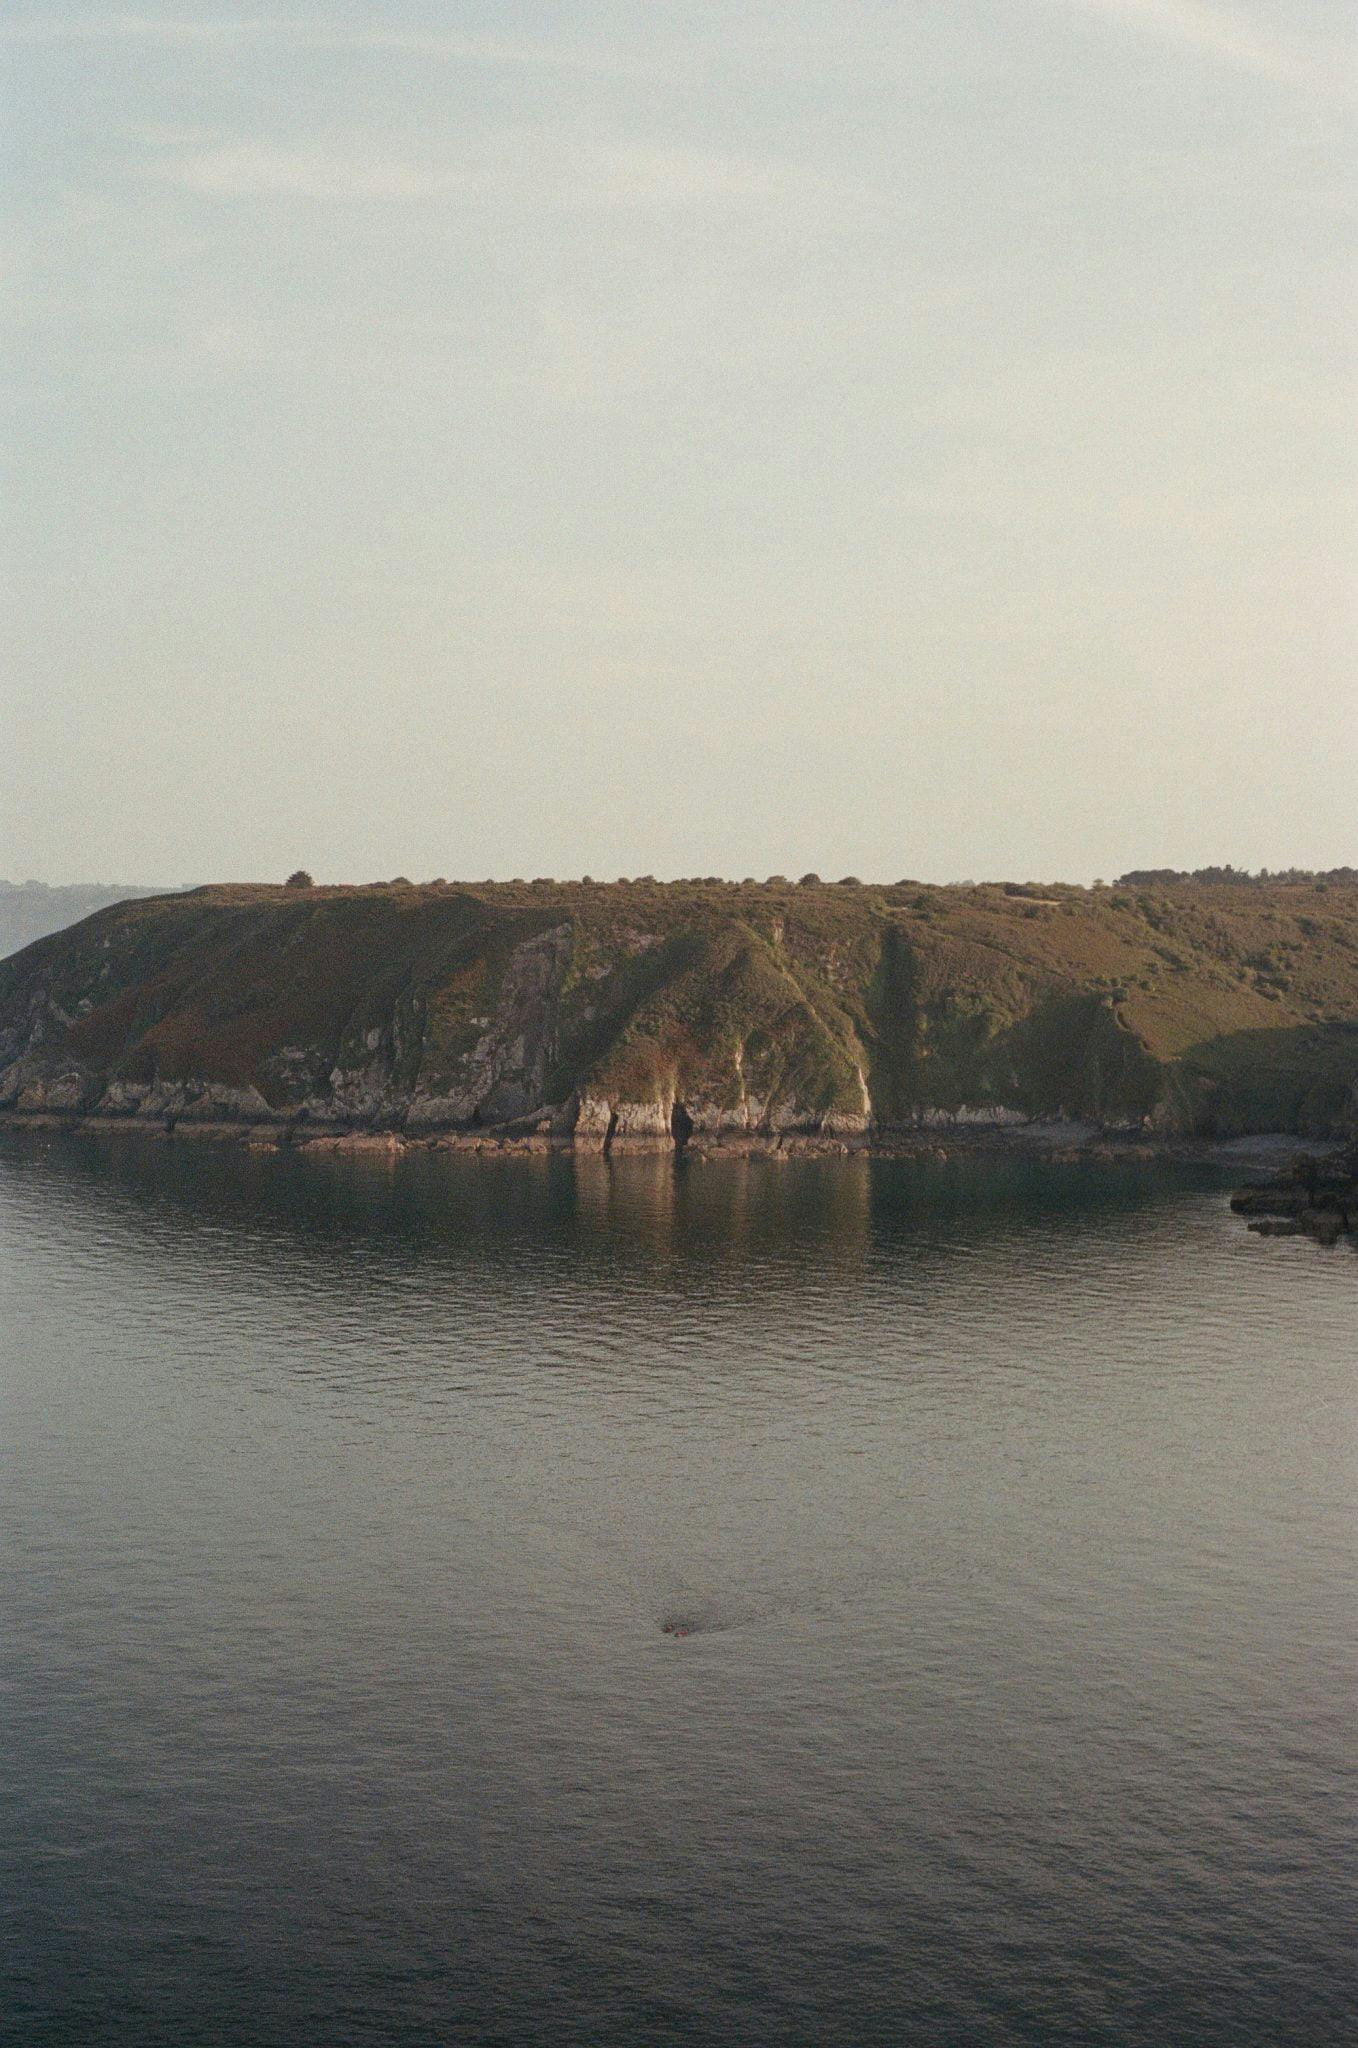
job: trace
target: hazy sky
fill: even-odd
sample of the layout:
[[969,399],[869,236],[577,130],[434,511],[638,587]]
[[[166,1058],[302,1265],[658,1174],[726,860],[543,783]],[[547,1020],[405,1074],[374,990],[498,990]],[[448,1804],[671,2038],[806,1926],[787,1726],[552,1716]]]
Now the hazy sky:
[[166,14],[18,0],[5,12],[4,673],[0,753],[0,874],[158,882],[314,870],[318,877],[853,872],[869,877],[1106,876],[1133,864],[1334,864],[1358,859],[1354,185],[1355,51],[1350,0],[839,0],[312,4],[274,14],[183,2]]

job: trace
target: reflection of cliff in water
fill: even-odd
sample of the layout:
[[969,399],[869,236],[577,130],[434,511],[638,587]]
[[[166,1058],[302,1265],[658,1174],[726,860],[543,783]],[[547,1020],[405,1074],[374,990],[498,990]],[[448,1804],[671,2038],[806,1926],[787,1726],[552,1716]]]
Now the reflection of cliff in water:
[[1057,1163],[1026,1155],[966,1156],[945,1161],[753,1156],[707,1161],[661,1153],[508,1157],[412,1152],[401,1154],[253,1153],[190,1138],[12,1130],[1,1139],[6,1154],[60,1189],[59,1200],[88,1213],[87,1229],[125,1237],[128,1256],[207,1270],[240,1268],[255,1289],[294,1284],[300,1273],[338,1296],[380,1274],[392,1286],[418,1273],[423,1287],[457,1286],[468,1268],[506,1291],[560,1289],[572,1301],[592,1284],[728,1297],[732,1313],[783,1312],[803,1290],[847,1297],[902,1263],[918,1275],[986,1248],[989,1259],[1021,1258],[1033,1230],[1078,1242],[1162,1201],[1167,1191],[1217,1186],[1215,1169],[1172,1167],[1142,1161]]
[[776,1262],[783,1286],[860,1272],[868,1252],[872,1170],[866,1158],[774,1160],[740,1156],[709,1164],[664,1153],[498,1155],[410,1152],[251,1151],[182,1136],[160,1139],[134,1133],[10,1129],[0,1136],[2,1150],[59,1187],[62,1203],[89,1210],[89,1229],[125,1235],[130,1256],[247,1264],[255,1285],[290,1284],[298,1273],[323,1258],[327,1285],[346,1286],[344,1262],[333,1259],[338,1239],[350,1256],[352,1273],[417,1271],[426,1286],[475,1262],[478,1273],[503,1271],[508,1284],[625,1280],[626,1285],[711,1289],[721,1273]]
[[866,1255],[870,1206],[870,1166],[864,1158],[778,1160],[746,1155],[715,1162],[653,1154],[615,1155],[609,1158],[577,1157],[571,1179],[575,1217],[583,1235],[664,1263],[678,1272],[691,1268],[702,1272],[775,1257],[816,1262],[824,1273],[860,1264]]

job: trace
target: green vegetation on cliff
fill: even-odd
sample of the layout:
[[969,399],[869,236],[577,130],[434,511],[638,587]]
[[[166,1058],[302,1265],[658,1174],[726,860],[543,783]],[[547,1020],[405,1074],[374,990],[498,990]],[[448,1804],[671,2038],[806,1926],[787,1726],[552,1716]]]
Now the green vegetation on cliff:
[[659,1135],[675,1115],[702,1130],[855,1129],[959,1114],[1057,1116],[1213,1135],[1282,1128],[1316,1136],[1344,1131],[1358,1112],[1358,888],[1340,882],[1130,883],[1103,888],[689,882],[311,887],[222,886],[116,905],[0,963],[0,1103],[20,1110],[312,1120],[427,1129],[537,1117]]

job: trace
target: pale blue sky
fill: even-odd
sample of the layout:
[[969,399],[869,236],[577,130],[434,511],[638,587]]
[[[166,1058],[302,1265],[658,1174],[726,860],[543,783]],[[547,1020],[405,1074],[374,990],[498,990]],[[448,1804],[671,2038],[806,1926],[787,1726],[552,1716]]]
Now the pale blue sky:
[[19,0],[0,27],[5,106],[5,669],[0,874],[148,881],[280,875],[301,861],[321,876],[796,872],[1087,878],[1142,864],[1330,864],[1358,858],[1353,197],[1355,44],[1348,0],[783,0],[783,4],[319,4],[273,15],[184,3],[163,14]]

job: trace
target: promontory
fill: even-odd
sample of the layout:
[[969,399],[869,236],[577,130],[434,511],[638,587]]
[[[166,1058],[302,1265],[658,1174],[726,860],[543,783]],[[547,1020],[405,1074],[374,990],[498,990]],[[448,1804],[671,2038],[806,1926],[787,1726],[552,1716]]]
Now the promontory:
[[625,1144],[883,1142],[894,1132],[1062,1119],[1145,1136],[1228,1137],[1270,1130],[1337,1138],[1358,1124],[1358,887],[1348,881],[1127,879],[1113,886],[861,884],[818,881],[312,885],[302,876],[289,886],[225,885],[116,904],[0,963],[0,1109],[9,1116],[113,1119],[431,1138],[499,1132],[602,1149]]

